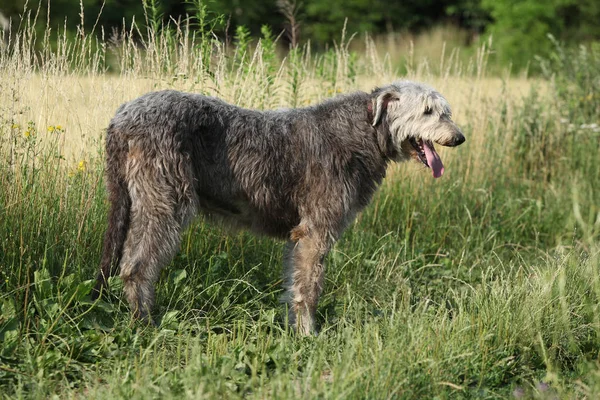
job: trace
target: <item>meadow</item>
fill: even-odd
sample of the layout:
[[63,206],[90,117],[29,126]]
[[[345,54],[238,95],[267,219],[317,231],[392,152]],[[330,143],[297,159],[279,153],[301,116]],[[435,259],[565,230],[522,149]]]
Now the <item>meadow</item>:
[[[74,37],[56,32],[37,33],[26,19],[16,34],[0,47],[0,379],[0,398],[597,398],[600,393],[600,196],[598,156],[600,133],[600,47],[565,48],[556,42],[552,59],[541,60],[543,73],[537,77],[514,76],[490,64],[494,43],[487,43],[467,56],[442,44],[435,55],[417,57],[408,42],[394,55],[383,41],[342,35],[326,52],[313,52],[309,45],[283,50],[267,28],[257,43],[239,32],[233,45],[217,42],[209,33],[195,34],[186,23],[145,30],[131,26],[106,38],[83,33]],[[317,316],[321,329],[317,337],[299,337],[289,329],[281,302],[282,243],[245,233],[227,234],[199,219],[185,234],[179,255],[163,273],[157,289],[156,328],[131,321],[118,278],[112,278],[109,297],[93,303],[89,296],[100,257],[107,210],[103,178],[103,132],[118,105],[148,91],[169,88],[215,95],[241,106],[261,109],[310,105],[342,92],[371,89],[400,78],[429,82],[447,97],[468,141],[457,149],[440,149],[447,173],[439,181],[418,164],[394,165],[372,203],[349,228],[326,259],[326,285]]]

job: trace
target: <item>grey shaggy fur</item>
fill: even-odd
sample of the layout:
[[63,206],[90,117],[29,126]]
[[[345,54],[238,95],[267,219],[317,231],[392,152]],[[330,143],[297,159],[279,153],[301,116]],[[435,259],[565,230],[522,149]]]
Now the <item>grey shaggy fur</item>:
[[147,320],[154,303],[154,286],[163,267],[168,264],[178,249],[181,232],[198,212],[237,227],[288,241],[285,250],[285,277],[290,322],[303,334],[315,332],[315,312],[323,284],[323,259],[343,230],[368,203],[383,178],[389,161],[421,160],[424,164],[423,141],[449,146],[459,145],[466,139],[451,119],[450,108],[446,100],[431,87],[407,81],[400,81],[369,93],[359,92],[337,97],[307,108],[262,111],[239,108],[212,97],[169,90],[149,93],[121,106],[108,127],[106,143],[106,180],[111,205],[95,297],[99,294],[119,265],[127,299],[135,316]]

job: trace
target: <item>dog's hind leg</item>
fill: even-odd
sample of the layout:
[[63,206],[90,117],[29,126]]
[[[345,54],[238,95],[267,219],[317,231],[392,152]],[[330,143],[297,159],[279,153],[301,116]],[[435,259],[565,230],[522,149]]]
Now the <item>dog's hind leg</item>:
[[135,317],[151,322],[150,313],[154,303],[155,293],[155,284],[159,277],[162,268],[171,261],[178,249],[182,231],[195,213],[194,197],[185,196],[187,186],[177,183],[182,181],[171,174],[172,170],[166,168],[158,162],[145,162],[140,166],[136,165],[136,160],[132,160],[128,174],[129,191],[132,199],[130,227],[124,247],[120,275],[124,283],[125,294]]
[[179,246],[181,226],[167,214],[153,213],[135,213],[132,218],[131,225],[125,245],[120,275],[124,283],[124,291],[134,316],[141,319],[150,321],[149,314],[154,304],[155,290],[155,284],[158,279],[161,270],[174,256]]
[[299,333],[307,335],[316,332],[315,316],[319,297],[323,289],[324,273],[323,261],[330,247],[330,243],[325,235],[300,226],[292,232],[292,240],[287,245],[285,251],[285,276],[287,291],[287,298],[289,309],[289,321]]

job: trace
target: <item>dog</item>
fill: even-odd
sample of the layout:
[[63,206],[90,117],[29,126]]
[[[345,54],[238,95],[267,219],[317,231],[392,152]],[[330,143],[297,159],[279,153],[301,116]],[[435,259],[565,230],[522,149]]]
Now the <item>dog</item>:
[[97,298],[107,283],[107,278],[116,274],[119,267],[126,297],[135,317],[149,321],[154,301],[154,287],[162,268],[172,260],[178,248],[182,231],[198,213],[231,226],[287,241],[284,259],[285,283],[290,323],[301,334],[316,333],[315,315],[324,277],[323,259],[343,231],[369,202],[383,179],[390,162],[417,161],[428,167],[435,178],[442,176],[445,168],[433,144],[453,147],[464,143],[465,137],[451,118],[451,107],[440,93],[422,83],[399,81],[371,92],[357,92],[336,97],[310,107],[262,111],[240,108],[213,97],[170,90],[149,93],[121,106],[108,126],[106,141],[106,178],[110,207],[99,274],[93,296]]

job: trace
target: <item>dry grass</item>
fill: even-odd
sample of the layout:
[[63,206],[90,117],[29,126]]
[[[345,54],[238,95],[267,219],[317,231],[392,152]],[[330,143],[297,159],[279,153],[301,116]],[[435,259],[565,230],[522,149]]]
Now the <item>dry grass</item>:
[[[33,28],[24,28],[0,54],[0,88],[4,94],[0,99],[0,120],[23,127],[33,124],[41,141],[48,139],[48,127],[59,126],[65,128],[60,150],[68,161],[78,160],[97,150],[106,126],[119,105],[149,91],[167,88],[214,95],[244,107],[267,108],[298,106],[313,104],[338,93],[356,90],[368,90],[400,78],[424,81],[435,87],[447,97],[453,107],[455,118],[459,124],[469,124],[473,130],[471,140],[492,140],[486,130],[489,119],[505,101],[511,107],[518,107],[522,99],[537,82],[523,78],[486,77],[490,55],[489,42],[467,57],[459,46],[466,40],[464,33],[450,27],[440,27],[420,35],[396,34],[378,38],[354,38],[349,43],[346,33],[328,54],[313,54],[308,46],[299,50],[295,59],[290,52],[282,59],[269,49],[269,42],[264,40],[238,54],[239,49],[226,50],[223,44],[210,41],[198,46],[188,23],[183,23],[168,31],[148,32],[141,46],[130,33],[140,29],[133,25],[108,42],[97,41],[93,36],[77,36],[74,40],[59,36],[53,46],[45,37],[41,42],[42,49],[36,53],[33,49],[36,36]],[[210,49],[208,57],[202,47]],[[117,72],[106,72],[109,67]]]
[[[11,75],[3,74],[0,78],[0,87],[12,89],[16,95],[0,97],[0,109],[9,110],[11,121],[25,127],[31,120],[38,128],[41,140],[48,139],[47,127],[59,125],[65,129],[64,144],[60,149],[67,159],[79,159],[97,150],[97,141],[102,139],[106,126],[119,105],[147,92],[169,88],[183,91],[200,92],[221,97],[227,101],[236,103],[235,92],[230,88],[216,91],[214,86],[202,86],[189,79],[156,79],[120,74],[101,74],[89,76],[81,76],[76,74],[56,75],[44,75],[37,73]],[[456,76],[440,78],[432,75],[416,74],[401,76],[390,73],[383,77],[359,76],[354,84],[342,84],[334,90],[317,90],[323,83],[316,79],[306,83],[306,94],[302,104],[313,104],[340,92],[356,90],[369,90],[378,85],[382,85],[397,79],[410,79],[423,81],[433,86],[445,95],[452,105],[456,121],[460,124],[471,123],[474,127],[473,136],[490,141],[490,133],[485,131],[490,113],[494,113],[500,103],[508,99],[508,103],[518,106],[531,87],[540,83],[529,79],[519,78],[505,80],[497,77],[476,78]],[[285,90],[281,90],[275,94],[273,101],[275,105],[288,106]],[[243,101],[252,108],[251,96]],[[284,86],[283,77],[274,85]],[[251,93],[257,90],[243,89],[241,93]],[[222,89],[228,85],[221,84]]]

